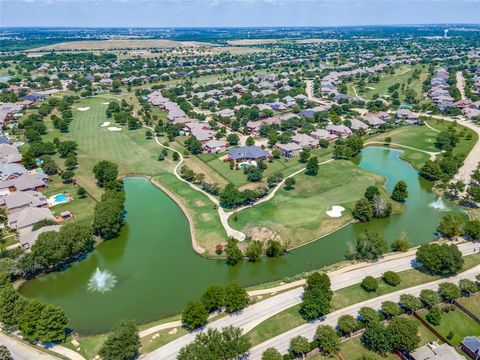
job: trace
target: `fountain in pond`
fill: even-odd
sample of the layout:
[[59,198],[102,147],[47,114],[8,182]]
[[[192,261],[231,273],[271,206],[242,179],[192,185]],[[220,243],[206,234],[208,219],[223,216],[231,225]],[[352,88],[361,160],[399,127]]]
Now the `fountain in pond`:
[[91,276],[88,283],[87,287],[89,291],[95,292],[99,292],[103,293],[112,290],[115,285],[117,281],[115,276],[106,270],[101,271],[98,267],[95,272]]
[[438,197],[438,199],[434,202],[433,202],[428,205],[434,209],[434,210],[441,211],[446,211],[450,210],[448,208],[443,201],[444,200],[440,197]]

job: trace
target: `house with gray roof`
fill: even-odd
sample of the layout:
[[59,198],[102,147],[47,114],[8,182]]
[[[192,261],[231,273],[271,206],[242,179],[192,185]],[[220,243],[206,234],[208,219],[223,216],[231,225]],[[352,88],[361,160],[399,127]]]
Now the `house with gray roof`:
[[346,126],[342,124],[337,125],[331,124],[329,124],[324,128],[332,134],[334,134],[341,137],[345,137],[351,135],[352,133],[351,129]]
[[8,226],[13,229],[16,229],[19,233],[23,233],[30,232],[33,225],[40,221],[44,220],[48,220],[55,221],[55,218],[52,213],[48,208],[26,207],[20,211],[12,213],[8,215]]
[[204,144],[204,148],[206,152],[211,153],[225,152],[227,146],[227,142],[223,140],[221,140],[211,139]]
[[47,206],[47,199],[42,193],[35,191],[15,191],[7,194],[4,199],[6,209],[11,213],[18,211],[26,207],[43,207]]
[[6,181],[14,179],[19,177],[22,175],[27,173],[27,171],[23,165],[16,163],[11,163],[5,164],[0,162],[0,181]]
[[311,147],[316,147],[320,144],[319,143],[318,139],[316,139],[306,134],[298,133],[292,136],[292,140],[293,142],[298,144],[299,145],[303,148],[308,147],[313,148]]
[[22,156],[19,151],[15,146],[8,144],[0,144],[0,162],[5,164],[16,163],[21,161],[22,160]]
[[50,226],[45,226],[40,228],[40,229],[34,231],[22,233],[19,237],[19,241],[23,248],[27,249],[31,248],[41,234],[47,232],[51,232],[53,231],[58,232],[62,226],[58,225],[48,225]]
[[258,146],[254,145],[252,146],[245,146],[234,148],[229,149],[228,154],[229,159],[235,161],[248,160],[252,160],[265,159],[271,157],[270,153]]
[[480,337],[476,336],[468,336],[463,339],[463,340],[461,344],[461,349],[473,359],[476,360],[480,360]]
[[430,343],[411,352],[410,355],[413,360],[466,360],[466,358],[458,353],[455,348],[445,343],[440,345],[436,343]]
[[299,155],[303,148],[299,144],[292,142],[286,144],[278,143],[277,142],[276,146],[280,151],[283,156],[289,158]]
[[[46,181],[48,180],[48,176],[44,174],[28,174],[25,169],[25,173],[15,178],[6,181],[0,182],[0,193],[3,192],[12,190],[13,191],[25,191],[29,190],[36,191],[46,187]],[[1,163],[0,166],[1,169]]]
[[355,131],[362,129],[366,130],[367,128],[368,130],[368,125],[361,121],[355,118],[348,120],[352,123],[351,124],[350,128]]

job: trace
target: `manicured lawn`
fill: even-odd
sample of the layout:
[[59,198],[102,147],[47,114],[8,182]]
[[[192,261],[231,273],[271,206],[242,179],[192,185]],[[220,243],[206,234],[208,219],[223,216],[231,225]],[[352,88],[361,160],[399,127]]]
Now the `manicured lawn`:
[[[371,100],[374,94],[378,94],[380,97],[389,96],[388,87],[389,87],[399,82],[400,85],[405,84],[405,89],[411,88],[416,91],[418,100],[422,100],[422,83],[427,77],[427,73],[426,69],[419,65],[412,66],[410,65],[403,65],[396,69],[394,75],[388,74],[380,74],[380,81],[375,83],[367,83],[365,86],[365,91],[360,94],[358,86],[356,86],[357,94],[366,99]],[[414,69],[422,69],[419,79],[415,79],[408,85],[408,80],[412,75]],[[353,89],[353,84],[349,84],[348,89],[348,94],[351,96],[355,96]],[[399,99],[402,101],[406,98],[399,88]]]
[[77,348],[71,343],[72,337],[68,337],[66,341],[63,345],[64,346],[78,352],[82,355],[87,359],[94,359],[97,354],[105,341],[108,335],[104,334],[105,335],[100,335],[81,337],[76,339],[80,344]]
[[[455,129],[460,136],[459,141],[457,145],[453,150],[453,154],[460,154],[466,156],[471,150],[478,140],[478,134],[472,130],[461,125],[450,122],[444,120],[433,118],[425,120],[429,125],[435,129],[440,131],[444,131],[448,129],[453,125]],[[471,134],[471,139],[467,141],[466,136],[467,134]]]
[[63,211],[69,211],[74,214],[75,218],[68,220],[67,223],[79,222],[82,223],[89,223],[93,220],[94,208],[97,201],[88,195],[81,200],[78,196],[78,186],[71,184],[64,184],[59,175],[49,177],[48,188],[43,192],[47,198],[58,193],[66,193],[72,196],[74,198],[67,203],[54,206],[49,209],[57,216]]
[[440,152],[435,146],[434,143],[438,133],[425,126],[400,126],[391,131],[377,135],[366,141],[366,142],[373,141],[378,141],[383,142],[386,137],[390,137],[392,142],[422,150],[432,152]]
[[458,302],[469,310],[476,315],[480,317],[480,295],[477,294],[476,296],[465,297],[458,300]]
[[[372,293],[367,292],[361,288],[360,284],[355,284],[345,288],[335,291],[331,303],[331,311],[335,311],[345,307],[393,292],[437,280],[439,277],[428,275],[414,269],[397,273],[401,279],[401,283],[395,287],[389,286],[381,280],[378,290]],[[305,323],[305,320],[300,316],[299,311],[300,305],[296,305],[281,312],[273,316],[260,324],[249,332],[253,343],[255,345]],[[480,264],[480,254],[464,257],[465,261],[462,271],[465,271],[479,264]]]
[[206,249],[212,255],[216,244],[226,241],[226,234],[218,216],[217,210],[214,208],[214,204],[203,194],[193,189],[186,184],[180,181],[172,173],[163,173],[154,177],[154,178],[164,185],[172,192],[180,198],[180,200],[188,209],[194,224],[195,231],[195,235],[198,244]]
[[70,132],[61,135],[57,130],[52,130],[46,135],[45,140],[53,140],[54,136],[65,140],[73,140],[77,142],[79,147],[78,152],[79,167],[75,170],[75,177],[84,188],[98,200],[102,192],[96,185],[92,170],[94,165],[101,160],[109,160],[118,164],[120,175],[138,174],[156,175],[163,172],[172,171],[174,164],[170,157],[161,162],[156,159],[161,150],[153,139],[145,140],[145,129],[127,130],[124,126],[122,132],[111,132],[99,126],[106,121],[112,121],[112,126],[118,126],[110,119],[106,118],[105,111],[107,106],[103,102],[116,101],[109,97],[95,97],[84,99],[73,107],[91,107],[86,111],[74,110],[74,119],[70,127]]
[[374,352],[367,349],[362,345],[360,336],[355,338],[345,341],[341,344],[341,348],[340,352],[342,357],[346,360],[355,360],[363,356],[368,356],[369,359],[377,359],[398,360],[397,356],[393,354],[386,354],[384,357]]
[[163,330],[149,336],[141,338],[141,345],[140,352],[143,354],[148,353],[188,333],[188,331],[180,327],[175,328]]
[[[288,191],[283,188],[279,189],[273,198],[266,202],[244,210],[238,213],[236,221],[234,216],[230,218],[230,225],[234,228],[252,233],[264,228],[283,241],[288,241],[288,246],[293,247],[319,238],[352,220],[351,209],[355,202],[362,197],[366,188],[371,185],[380,185],[384,183],[382,178],[360,168],[348,161],[335,161],[320,166],[319,176],[308,176],[303,173],[295,176],[296,184],[293,190]],[[341,218],[329,218],[325,212],[330,209],[332,205],[341,205],[346,209]]]
[[[477,323],[471,318],[459,309],[456,309],[447,313],[443,313],[439,326],[433,326],[437,331],[445,337],[451,332],[454,334],[453,338],[449,341],[455,346],[459,346],[460,344],[466,336],[476,335],[480,334],[480,324]],[[422,311],[419,313],[425,320],[427,311]]]

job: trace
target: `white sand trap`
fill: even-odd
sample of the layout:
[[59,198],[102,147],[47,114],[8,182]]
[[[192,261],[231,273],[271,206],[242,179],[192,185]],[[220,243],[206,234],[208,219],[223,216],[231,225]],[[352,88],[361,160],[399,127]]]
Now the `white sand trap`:
[[77,110],[82,111],[87,111],[91,108],[89,107],[83,107],[81,108],[77,108]]
[[107,130],[113,132],[123,131],[122,130],[122,128],[114,127],[108,127]]
[[109,105],[109,102],[104,102],[101,104],[105,105]]
[[110,122],[105,122],[99,126],[103,127],[107,127],[112,123]]
[[341,206],[332,206],[331,210],[327,211],[326,210],[326,214],[330,217],[336,218],[342,216],[342,213],[345,209]]

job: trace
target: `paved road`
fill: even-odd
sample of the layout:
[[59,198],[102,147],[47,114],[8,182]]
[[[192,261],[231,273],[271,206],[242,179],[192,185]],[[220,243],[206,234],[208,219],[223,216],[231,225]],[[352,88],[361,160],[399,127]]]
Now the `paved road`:
[[[227,316],[209,324],[202,331],[209,328],[215,328],[219,329],[231,325],[242,328],[246,332],[252,329],[259,324],[272,316],[300,303],[303,288],[297,288],[285,292],[262,301],[248,307],[238,314]],[[387,271],[402,271],[407,270],[415,266],[415,254],[413,253],[401,258],[394,256],[393,259],[387,259],[345,272],[333,272],[329,274],[331,279],[333,290],[341,289],[360,282],[365,277],[369,275],[376,277],[380,276]],[[145,356],[144,359],[175,359],[181,348],[193,341],[197,332],[193,332],[183,336],[173,341]],[[458,246],[464,255],[472,254],[475,251],[479,252],[479,244],[465,243]]]
[[21,342],[2,333],[0,333],[0,343],[8,348],[14,360],[58,360],[59,358],[53,356],[46,353],[42,352],[35,348],[27,345]]
[[336,326],[339,317],[343,315],[349,315],[356,316],[361,308],[365,306],[380,310],[382,302],[387,301],[399,302],[399,296],[406,293],[418,296],[423,289],[429,289],[436,290],[440,283],[447,281],[453,282],[457,282],[461,279],[467,278],[473,280],[480,271],[480,265],[451,278],[443,279],[402,290],[365,301],[339,310],[326,315],[324,319],[302,325],[279,335],[267,341],[256,346],[251,349],[249,359],[260,359],[263,352],[270,347],[274,347],[282,353],[286,353],[288,351],[290,339],[297,336],[303,336],[313,340],[316,329],[319,325],[327,325]]

